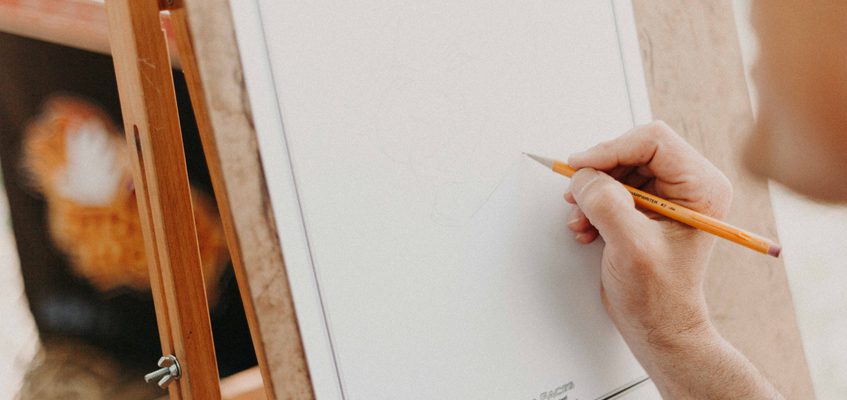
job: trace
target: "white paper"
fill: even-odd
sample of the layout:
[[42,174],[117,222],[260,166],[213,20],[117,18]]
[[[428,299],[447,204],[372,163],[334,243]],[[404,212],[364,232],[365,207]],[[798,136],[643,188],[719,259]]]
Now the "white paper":
[[[654,400],[661,399],[661,395],[657,388],[651,380],[648,380],[622,394],[619,400]],[[618,400],[618,398],[611,398],[608,400]]]
[[569,208],[561,198],[568,182],[521,155],[525,151],[557,159],[619,134],[650,117],[630,5],[627,1],[402,1],[258,0],[233,3],[234,19],[264,165],[313,382],[318,399],[561,399],[593,399],[645,376],[603,311],[599,296],[599,260],[602,243],[579,247],[565,225]]

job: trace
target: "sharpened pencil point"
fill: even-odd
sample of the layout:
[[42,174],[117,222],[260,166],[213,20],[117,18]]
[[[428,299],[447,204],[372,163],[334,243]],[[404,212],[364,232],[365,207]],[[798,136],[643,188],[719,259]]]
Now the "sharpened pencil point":
[[547,167],[552,169],[554,164],[554,160],[550,159],[527,153],[524,152],[523,154],[541,164]]

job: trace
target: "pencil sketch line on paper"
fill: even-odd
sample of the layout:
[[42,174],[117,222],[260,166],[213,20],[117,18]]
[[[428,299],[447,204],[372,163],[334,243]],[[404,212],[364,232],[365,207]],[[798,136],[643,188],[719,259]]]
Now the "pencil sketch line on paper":
[[[479,212],[485,207],[522,160],[519,157],[506,168],[504,173],[491,188],[482,196],[482,201],[464,202],[457,200],[460,195],[469,195],[467,190],[461,190],[462,187],[469,187],[473,185],[474,181],[458,181],[446,182],[436,189],[436,194],[433,198],[431,218],[437,223],[444,226],[453,227],[460,226],[466,222],[474,219]],[[457,191],[449,189],[458,189]]]

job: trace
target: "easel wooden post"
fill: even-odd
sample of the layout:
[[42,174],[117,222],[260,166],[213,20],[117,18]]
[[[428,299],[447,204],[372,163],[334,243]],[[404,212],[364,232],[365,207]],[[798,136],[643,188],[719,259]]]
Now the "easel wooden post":
[[163,353],[174,355],[179,362],[180,376],[169,387],[171,399],[221,399],[220,388],[206,295],[201,267],[172,74],[166,42],[160,22],[160,9],[176,6],[172,3],[163,5],[155,0],[106,0],[112,51],[118,83],[125,130],[132,160],[136,190],[150,271],[152,289]]
[[[224,174],[218,154],[194,52],[184,4],[181,0],[106,0],[111,45],[118,83],[125,128],[133,165],[136,190],[150,271],[151,285],[163,354],[174,356],[179,365],[180,377],[169,386],[170,399],[221,399],[221,391],[193,215],[167,42],[163,33],[160,17],[161,11],[168,10],[182,68],[185,74],[193,108],[205,153],[226,237],[262,376],[265,396],[269,399],[276,398],[267,359],[245,273],[244,263],[231,215],[231,208],[223,180]],[[313,398],[299,339],[291,350],[292,390],[298,393],[297,398]],[[257,395],[254,389],[244,394],[252,400]],[[282,326],[282,334],[297,327]]]

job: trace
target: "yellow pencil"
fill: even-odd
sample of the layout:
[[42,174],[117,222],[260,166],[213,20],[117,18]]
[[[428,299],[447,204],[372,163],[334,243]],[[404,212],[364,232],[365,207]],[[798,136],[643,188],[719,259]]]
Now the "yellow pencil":
[[[632,195],[636,204],[669,218],[736,243],[765,254],[778,257],[781,251],[780,245],[766,238],[746,231],[667,200],[627,185],[623,185]],[[529,157],[556,172],[570,178],[576,171],[573,167],[563,162],[525,153]]]

